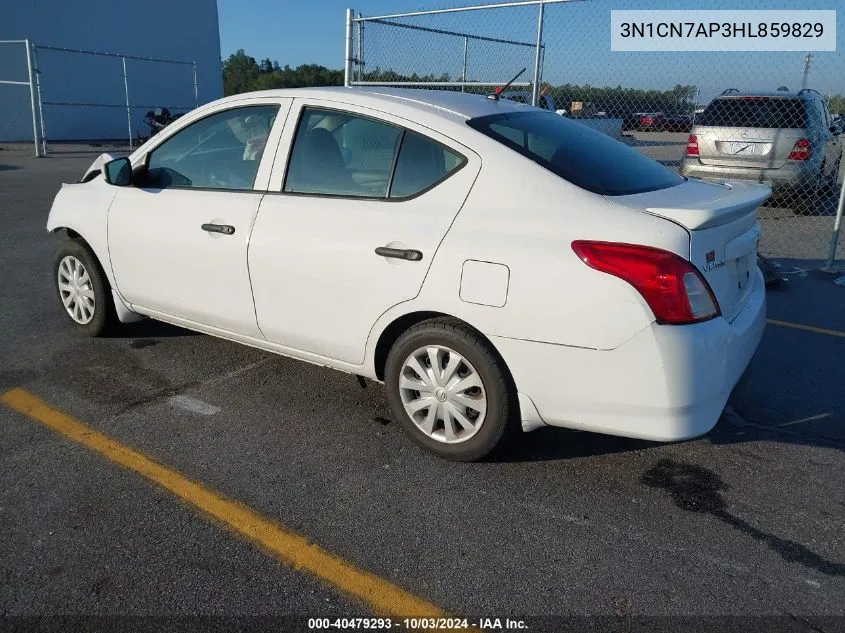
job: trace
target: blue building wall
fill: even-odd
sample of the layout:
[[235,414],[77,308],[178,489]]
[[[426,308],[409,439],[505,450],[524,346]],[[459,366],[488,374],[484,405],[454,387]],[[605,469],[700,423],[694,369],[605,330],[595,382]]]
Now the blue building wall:
[[[221,54],[216,0],[182,0],[166,3],[116,2],[112,0],[32,0],[17,2],[2,0],[0,4],[0,40],[29,39],[37,45],[61,47],[196,62],[199,104],[222,97]],[[75,102],[120,105],[125,103],[122,59],[37,49],[43,101]],[[167,107],[176,112],[195,105],[192,66],[127,59],[130,102],[141,106]],[[47,140],[118,139],[128,136],[126,108],[44,105]],[[0,85],[0,141],[32,140],[32,122],[28,86]],[[25,46],[18,44],[0,44],[0,80],[27,81]],[[142,119],[149,107],[132,108],[132,122],[134,135],[149,133]]]

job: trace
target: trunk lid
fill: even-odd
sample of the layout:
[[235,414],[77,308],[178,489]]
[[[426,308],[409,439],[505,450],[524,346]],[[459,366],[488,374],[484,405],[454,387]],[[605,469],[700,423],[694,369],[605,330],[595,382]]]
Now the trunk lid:
[[701,272],[716,296],[723,316],[731,321],[745,305],[756,278],[756,264],[757,244],[760,232],[756,209],[772,194],[769,186],[752,183],[733,183],[719,184],[690,180],[681,185],[646,193],[606,198],[611,202],[667,219],[686,228],[690,235],[689,261]]

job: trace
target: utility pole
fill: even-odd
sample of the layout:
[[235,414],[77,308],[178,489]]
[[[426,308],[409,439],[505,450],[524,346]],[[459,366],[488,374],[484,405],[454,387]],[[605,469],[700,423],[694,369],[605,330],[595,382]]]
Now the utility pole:
[[807,82],[811,64],[812,63],[813,55],[812,53],[807,53],[804,57],[804,66],[803,73],[801,89],[805,89],[807,86]]

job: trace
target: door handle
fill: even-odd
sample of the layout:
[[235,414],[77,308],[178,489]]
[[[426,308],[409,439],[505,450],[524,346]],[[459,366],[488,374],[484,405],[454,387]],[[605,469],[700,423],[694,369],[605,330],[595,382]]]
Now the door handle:
[[214,224],[210,223],[206,223],[201,225],[202,230],[213,233],[221,233],[227,235],[232,235],[235,231],[235,227],[228,225]]
[[423,255],[420,251],[411,249],[399,249],[387,247],[377,247],[374,252],[380,256],[401,259],[408,261],[422,261]]

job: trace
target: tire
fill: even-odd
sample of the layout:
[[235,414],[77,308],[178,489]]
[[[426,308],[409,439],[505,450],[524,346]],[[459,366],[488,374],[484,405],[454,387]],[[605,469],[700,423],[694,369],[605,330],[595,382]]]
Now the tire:
[[838,181],[838,170],[834,170],[830,176],[826,178],[824,176],[825,164],[823,164],[821,170],[822,175],[821,192],[823,195],[828,196],[835,192]]
[[[503,361],[489,343],[475,330],[457,319],[441,317],[419,323],[405,331],[392,346],[386,361],[385,382],[388,402],[394,419],[412,440],[426,450],[443,458],[458,461],[478,461],[494,450],[508,431],[516,428],[517,409],[515,391]],[[431,348],[441,371],[436,377],[428,371],[433,364],[426,364]],[[413,419],[406,406],[424,405],[423,399],[431,404],[418,409]],[[427,372],[424,378],[414,366]],[[422,388],[418,391],[410,388],[417,385]],[[465,387],[476,383],[480,386]]]
[[110,291],[110,285],[93,251],[82,240],[70,239],[60,245],[55,255],[53,265],[53,282],[60,307],[75,331],[82,335],[94,337],[104,334],[116,323],[117,319]]

